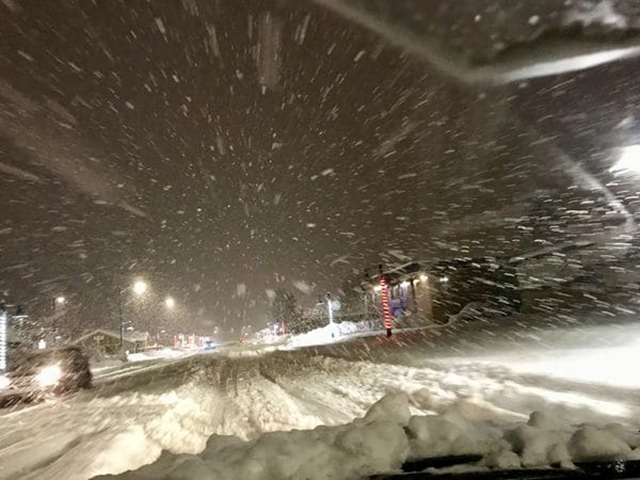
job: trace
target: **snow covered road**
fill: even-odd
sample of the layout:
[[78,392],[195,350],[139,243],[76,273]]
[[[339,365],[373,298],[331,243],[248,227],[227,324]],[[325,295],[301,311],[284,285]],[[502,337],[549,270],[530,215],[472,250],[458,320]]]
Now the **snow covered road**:
[[[413,414],[441,413],[454,408],[474,419],[525,420],[530,412],[542,409],[571,423],[616,421],[636,428],[640,413],[640,392],[627,357],[639,328],[626,320],[616,328],[608,327],[607,346],[594,347],[604,338],[597,325],[584,324],[577,328],[562,327],[562,336],[541,325],[538,335],[531,336],[536,329],[499,325],[501,336],[495,336],[495,326],[466,324],[399,335],[391,342],[381,337],[362,338],[329,346],[246,357],[203,355],[153,364],[148,368],[99,382],[94,390],[52,403],[1,412],[0,419],[0,478],[86,479],[99,474],[123,472],[154,461],[164,448],[176,453],[200,453],[211,433],[233,435],[252,440],[265,432],[344,424],[364,414],[371,404],[387,393],[406,392]],[[597,369],[592,382],[588,377],[589,365],[579,366],[579,359],[591,359],[601,363],[605,356],[611,369],[627,369],[628,375],[611,375],[605,385]],[[573,342],[572,336],[593,339],[587,352],[566,348],[566,341]],[[618,354],[607,356],[606,349]],[[566,366],[552,370],[553,365]]]

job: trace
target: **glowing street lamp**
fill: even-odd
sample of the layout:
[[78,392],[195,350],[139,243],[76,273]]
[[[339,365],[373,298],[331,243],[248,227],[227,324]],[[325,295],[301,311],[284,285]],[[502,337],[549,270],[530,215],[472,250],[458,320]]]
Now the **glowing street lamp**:
[[614,174],[632,172],[640,172],[640,145],[629,145],[622,149],[619,159],[615,165],[610,168],[610,172]]
[[168,309],[172,310],[175,306],[175,300],[171,297],[170,296],[165,299],[165,305],[167,308]]
[[66,302],[66,298],[63,296],[59,296],[55,298],[55,300],[56,304],[60,305],[64,305]]
[[[124,339],[125,323],[123,315],[122,306],[123,301],[122,300],[123,295],[125,294],[127,289],[118,288],[119,295],[118,302],[118,309],[120,324],[120,345],[122,350],[124,347]],[[133,284],[132,289],[135,295],[140,296],[144,295],[148,289],[148,284],[142,280],[138,280]]]
[[134,283],[133,288],[134,293],[139,296],[145,294],[148,289],[148,287],[147,283],[141,280],[139,280]]

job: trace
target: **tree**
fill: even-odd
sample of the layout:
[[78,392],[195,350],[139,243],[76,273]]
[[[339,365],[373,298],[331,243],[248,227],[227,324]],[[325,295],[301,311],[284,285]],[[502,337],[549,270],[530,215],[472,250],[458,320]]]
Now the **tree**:
[[301,321],[301,314],[297,304],[297,300],[294,294],[282,288],[280,288],[275,291],[275,295],[270,310],[270,319],[272,323],[279,324],[283,322],[287,324],[289,329],[293,327]]
[[369,312],[370,307],[366,301],[366,295],[362,287],[362,281],[361,276],[349,278],[343,282],[339,297],[341,306],[340,307],[339,316],[346,320],[351,319],[356,320],[360,317],[366,317]]

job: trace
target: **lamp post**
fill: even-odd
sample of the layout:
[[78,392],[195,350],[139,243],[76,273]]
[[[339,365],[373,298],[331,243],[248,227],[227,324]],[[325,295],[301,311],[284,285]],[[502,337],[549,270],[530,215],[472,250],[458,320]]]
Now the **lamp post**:
[[169,296],[165,298],[165,305],[168,310],[172,310],[175,306],[175,300],[170,296]]
[[3,303],[0,303],[0,373],[5,373],[7,366],[7,314],[5,306]]
[[329,323],[331,326],[334,322],[333,313],[333,307],[332,303],[331,294],[327,292],[326,296],[327,300],[327,307],[328,313]]
[[122,302],[123,290],[122,288],[118,288],[118,308],[120,328],[120,346],[121,350],[123,349],[124,345],[124,322],[122,310]]
[[51,323],[52,333],[53,338],[50,340],[55,343],[58,338],[58,324],[59,316],[64,316],[65,310],[67,303],[66,297],[62,295],[57,296],[52,298],[52,319]]
[[[123,296],[126,290],[122,288],[118,288],[119,293],[118,300],[118,307],[120,326],[120,346],[122,350],[124,347],[124,339],[125,321],[124,321],[122,305],[123,300]],[[137,280],[133,285],[132,289],[135,295],[140,296],[144,295],[148,289],[148,284],[142,280]]]

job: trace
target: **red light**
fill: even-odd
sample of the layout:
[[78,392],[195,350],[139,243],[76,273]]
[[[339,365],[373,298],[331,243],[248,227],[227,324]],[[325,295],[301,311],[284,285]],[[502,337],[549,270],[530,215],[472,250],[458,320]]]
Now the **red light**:
[[389,299],[387,286],[385,277],[381,275],[380,279],[381,293],[383,312],[384,326],[387,331],[390,331],[392,328],[392,323],[391,314],[389,306]]

